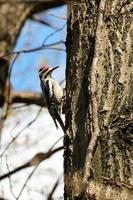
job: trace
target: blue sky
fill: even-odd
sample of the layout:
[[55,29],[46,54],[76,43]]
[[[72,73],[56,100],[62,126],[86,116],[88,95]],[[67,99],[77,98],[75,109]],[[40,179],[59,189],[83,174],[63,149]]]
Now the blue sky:
[[[54,125],[52,118],[44,108],[35,122],[31,126],[27,126],[28,123],[35,118],[40,108],[37,106],[32,105],[32,106],[25,107],[18,109],[13,109],[9,114],[4,127],[1,142],[1,148],[2,152],[16,135],[26,126],[27,127],[17,139],[9,148],[1,159],[1,173],[6,173],[8,169],[6,161],[8,161],[10,167],[15,168],[34,156],[36,153],[46,151],[64,134],[61,128],[57,130]],[[44,50],[42,51],[38,51],[26,54],[21,54],[13,66],[11,80],[14,89],[18,91],[31,91],[40,92],[40,82],[38,76],[38,67],[43,63],[52,66],[60,65],[56,72],[55,70],[54,77],[59,81],[65,78],[66,55],[65,51]],[[62,151],[53,156],[45,162],[41,164],[29,181],[24,190],[20,199],[28,200],[31,199],[47,199],[47,195],[51,192],[52,188],[57,180],[57,178],[63,174],[63,153]],[[66,17],[66,6],[63,7],[52,9],[47,12],[40,14],[41,19],[48,20],[48,22],[52,23],[55,28],[50,28],[41,24],[27,20],[23,28],[17,41],[17,44],[13,51],[34,48],[40,46],[46,37],[51,33],[66,24],[66,20],[59,19],[55,17],[51,16],[51,14]],[[30,172],[29,170],[25,170],[13,176],[12,183],[12,192],[11,190],[10,183],[8,179],[2,182],[0,189],[1,195],[6,198],[14,199],[13,194],[18,196]],[[57,41],[66,39],[66,27],[62,31],[57,33],[48,39],[47,43],[51,43]],[[58,197],[63,195],[63,181],[61,177],[60,184],[54,193],[54,198],[59,199]],[[62,146],[62,139],[55,146]],[[64,46],[58,46],[64,49]],[[9,158],[5,158],[5,154]],[[36,183],[38,179],[38,185]],[[20,176],[22,177],[20,181]]]
[[[53,74],[55,79],[56,78],[59,82],[64,79],[65,75],[66,57],[66,52],[64,51],[50,50],[45,49],[45,50],[38,51],[30,53],[24,53],[20,54],[13,67],[11,80],[12,82],[13,88],[18,91],[36,91],[36,92],[40,91],[40,85],[38,75],[38,70],[39,66],[43,64],[46,65],[51,66],[53,67],[58,65],[60,66],[54,74]],[[66,20],[65,20],[55,17],[56,16],[66,17],[66,6],[61,6],[61,7],[53,9],[51,9],[46,12],[41,13],[35,16],[52,24],[53,28],[51,28],[45,25],[29,20],[26,21],[24,26],[17,41],[16,47],[15,47],[14,51],[19,50],[29,49],[41,46],[44,40],[48,35],[52,33],[66,24]],[[65,41],[66,37],[66,25],[65,27],[62,31],[58,32],[47,40],[46,44],[52,43],[61,40]],[[62,45],[55,46],[57,47],[65,49],[65,45],[60,44]]]

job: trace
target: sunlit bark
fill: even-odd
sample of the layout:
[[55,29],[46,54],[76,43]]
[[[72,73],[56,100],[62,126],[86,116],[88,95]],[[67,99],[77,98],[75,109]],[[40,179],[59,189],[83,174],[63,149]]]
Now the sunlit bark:
[[67,91],[68,93],[67,98],[66,121],[67,130],[64,142],[65,144],[65,159],[64,163],[65,173],[65,199],[100,199],[125,200],[132,199],[133,193],[133,147],[133,91],[133,30],[133,2],[130,0],[109,0],[89,1],[83,0],[79,3],[75,1],[69,5],[68,16],[67,55],[67,68],[66,73]]

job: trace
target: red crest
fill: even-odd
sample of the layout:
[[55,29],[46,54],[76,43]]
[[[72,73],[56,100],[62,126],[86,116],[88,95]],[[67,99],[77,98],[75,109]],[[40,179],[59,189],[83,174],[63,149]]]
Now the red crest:
[[49,67],[47,66],[42,66],[39,68],[39,72],[44,70],[44,71],[49,69]]

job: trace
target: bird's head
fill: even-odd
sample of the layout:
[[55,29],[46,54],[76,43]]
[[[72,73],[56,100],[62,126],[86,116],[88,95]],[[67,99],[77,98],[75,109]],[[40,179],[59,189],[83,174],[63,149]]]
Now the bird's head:
[[39,75],[40,79],[45,78],[49,76],[51,76],[52,72],[60,66],[57,66],[53,68],[46,66],[41,66],[39,69]]

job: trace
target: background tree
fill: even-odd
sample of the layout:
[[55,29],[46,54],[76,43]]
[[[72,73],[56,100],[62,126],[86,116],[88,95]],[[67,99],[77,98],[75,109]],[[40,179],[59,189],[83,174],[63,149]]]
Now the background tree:
[[111,1],[107,0],[96,1],[90,0],[82,0],[80,1],[74,1],[69,4],[68,9],[69,16],[68,20],[67,51],[66,89],[68,93],[66,103],[67,107],[66,112],[66,127],[67,129],[65,137],[65,159],[64,163],[65,173],[65,199],[98,199],[125,200],[132,199],[133,193],[133,129],[133,70],[133,2],[130,0],[115,0]]
[[[30,1],[26,3],[24,2],[20,3],[19,0],[18,0],[18,4],[17,2],[15,3],[11,2],[11,3],[5,1],[4,3],[2,2],[0,2],[0,21],[1,19],[0,28],[1,29],[0,36],[0,46],[1,64],[2,68],[5,63],[3,65],[3,61],[5,57],[5,55],[10,56],[10,54],[13,50],[17,41],[18,36],[23,26],[26,19],[31,19],[35,20],[33,15],[42,11],[62,5],[64,5],[64,2],[56,0],[51,1],[39,2],[40,1],[36,2],[36,1],[32,3]],[[16,94],[17,96],[12,97],[11,101],[20,102],[30,103],[31,102],[24,102],[27,100],[28,101],[28,97],[27,95],[27,99],[25,95],[25,99],[21,98],[22,96],[20,95],[20,99],[18,99],[19,97],[19,94]],[[42,97],[38,96],[39,99],[36,100],[38,100]],[[35,102],[34,103],[38,104],[40,103]],[[19,12],[14,12],[17,10]],[[41,102],[40,102],[41,105],[43,103]],[[10,62],[9,58],[8,59]]]
[[[65,28],[66,24],[65,20],[60,19],[63,22],[56,25],[55,20],[52,21],[49,13],[44,11],[53,8],[58,8],[66,3],[57,0],[40,2],[38,1],[17,1],[4,1],[0,2],[0,107],[0,158],[1,165],[0,170],[1,183],[0,184],[0,199],[35,199],[40,198],[50,199],[58,197],[62,200],[63,186],[59,187],[62,182],[62,156],[62,152],[59,152],[60,156],[52,159],[54,163],[50,164],[50,160],[40,166],[40,162],[45,160],[57,152],[63,149],[58,139],[62,136],[62,132],[57,130],[52,126],[51,121],[45,110],[45,109],[40,108],[45,106],[42,98],[41,93],[37,87],[37,82],[39,86],[39,80],[35,81],[33,74],[34,71],[37,77],[39,64],[49,64],[53,55],[51,51],[50,61],[45,60],[45,52],[42,60],[38,58],[38,62],[34,62],[29,67],[26,61],[31,59],[30,53],[36,53],[40,50],[50,48],[56,51],[57,59],[54,58],[55,66],[61,59],[58,58],[62,49],[65,50],[64,41],[61,41],[62,38],[55,37],[55,43],[52,36]],[[31,38],[31,26],[28,30],[30,35],[25,46],[23,45],[26,43],[23,38],[22,49],[19,44],[22,37],[26,24],[30,22],[43,25],[43,32],[38,32],[42,29],[37,29],[36,34],[38,37]],[[24,78],[19,84],[21,85],[14,85],[15,73],[21,81],[22,74]],[[38,184],[30,187],[34,181],[37,174]],[[29,79],[32,84],[33,84],[31,88],[25,86]],[[20,173],[15,172],[28,168],[28,167],[31,169],[22,171],[22,175],[20,180]],[[54,171],[50,166],[54,165],[58,162],[60,166],[56,166]],[[21,63],[25,60],[25,67],[21,68]],[[38,42],[41,37],[42,39],[42,45]],[[30,41],[34,43],[32,48],[31,47]],[[65,8],[62,17],[65,17]],[[44,188],[44,181],[48,182],[47,183]],[[32,183],[30,180],[31,176],[33,176]],[[59,16],[53,16],[54,20]],[[61,72],[64,70],[61,64]],[[52,135],[51,139],[48,139],[48,136]],[[59,175],[55,176],[55,170]],[[42,189],[38,188],[42,183]],[[50,10],[52,17],[53,10]],[[40,15],[43,16],[43,21],[40,16]],[[32,41],[36,39],[36,43]],[[34,45],[38,45],[36,49]],[[35,177],[32,173],[36,173]],[[59,189],[61,193],[57,193]],[[14,68],[18,69],[16,72]],[[43,173],[38,174],[39,171]],[[24,70],[23,74],[20,73]],[[54,143],[58,140],[57,144]],[[51,28],[51,32],[48,30]],[[51,130],[48,128],[51,126]],[[11,174],[16,174],[12,176]]]

